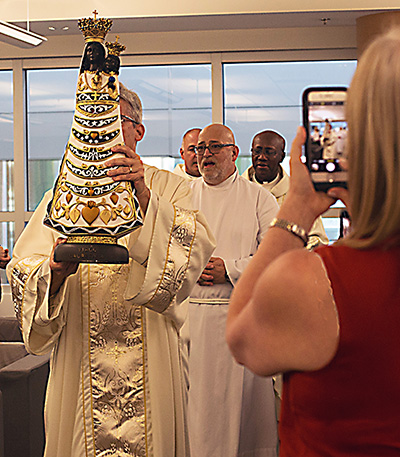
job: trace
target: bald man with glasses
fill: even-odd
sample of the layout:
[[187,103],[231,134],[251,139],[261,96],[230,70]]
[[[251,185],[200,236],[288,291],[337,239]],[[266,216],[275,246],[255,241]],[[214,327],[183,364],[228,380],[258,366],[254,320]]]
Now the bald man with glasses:
[[239,175],[235,165],[239,152],[233,133],[227,126],[212,123],[200,132],[196,152],[201,178],[192,182],[193,206],[202,211],[216,239],[217,244],[214,253],[191,293],[189,305],[189,329],[190,337],[188,422],[191,457],[272,457],[276,455],[277,436],[274,397],[271,378],[259,378],[236,363],[230,353],[225,340],[225,325],[230,295],[242,272],[256,250],[278,209],[278,205],[274,197],[263,188],[246,180]]

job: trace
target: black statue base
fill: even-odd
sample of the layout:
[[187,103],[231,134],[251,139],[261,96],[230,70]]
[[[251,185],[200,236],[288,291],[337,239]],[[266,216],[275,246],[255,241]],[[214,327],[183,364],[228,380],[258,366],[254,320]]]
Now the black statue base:
[[127,249],[123,246],[116,244],[88,243],[64,243],[57,246],[54,251],[54,261],[59,262],[95,263],[100,264],[125,264],[129,263],[129,254]]

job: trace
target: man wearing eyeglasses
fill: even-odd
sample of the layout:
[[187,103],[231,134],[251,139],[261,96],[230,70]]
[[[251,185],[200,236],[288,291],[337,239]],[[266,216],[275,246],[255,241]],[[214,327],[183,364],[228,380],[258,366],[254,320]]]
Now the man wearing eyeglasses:
[[199,134],[201,130],[200,128],[194,128],[189,130],[183,135],[181,148],[180,149],[180,155],[184,162],[183,164],[177,164],[173,171],[177,175],[189,180],[190,181],[199,178],[200,176],[195,149],[197,145],[198,139]]
[[239,151],[232,131],[222,124],[211,124],[200,132],[196,149],[199,168],[202,178],[192,182],[193,205],[203,212],[217,241],[217,245],[214,253],[191,293],[189,307],[189,331],[190,335],[188,420],[191,457],[231,457],[244,456],[271,457],[276,455],[277,434],[274,398],[271,378],[257,377],[234,361],[225,342],[225,325],[229,299],[233,288],[267,230],[278,209],[275,198],[263,188],[247,181],[238,174],[235,164]]
[[[253,139],[251,151],[252,155],[252,165],[244,172],[242,176],[251,181],[261,185],[272,193],[276,198],[279,205],[281,205],[289,189],[289,177],[281,165],[285,155],[285,140],[279,133],[270,130],[266,130],[256,134]],[[307,248],[312,249],[319,245],[328,243],[328,238],[326,234],[322,223],[322,219],[318,218],[311,229],[308,240]]]
[[8,272],[19,313],[25,343],[29,351],[36,354],[43,354],[53,350],[46,402],[46,457],[112,455],[168,457],[185,457],[189,456],[185,415],[185,402],[180,344],[178,332],[186,313],[185,301],[214,248],[213,238],[202,215],[192,210],[191,193],[186,181],[171,173],[144,165],[135,148],[146,132],[142,122],[142,107],[138,95],[120,85],[120,105],[124,144],[112,148],[124,156],[107,161],[108,173],[115,181],[130,181],[135,189],[144,221],[143,226],[117,241],[129,249],[129,264],[121,265],[80,264],[67,262],[54,262],[53,247],[62,241],[56,233],[42,223],[52,192],[47,193],[16,244]]

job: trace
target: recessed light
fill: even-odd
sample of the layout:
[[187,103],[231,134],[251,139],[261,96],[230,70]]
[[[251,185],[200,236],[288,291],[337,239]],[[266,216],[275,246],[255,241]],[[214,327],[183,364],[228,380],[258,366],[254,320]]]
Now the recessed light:
[[68,28],[70,27],[66,26],[61,29],[65,31],[68,30],[70,29]]
[[52,31],[55,31],[57,29],[55,27],[51,26],[49,26],[48,29]]

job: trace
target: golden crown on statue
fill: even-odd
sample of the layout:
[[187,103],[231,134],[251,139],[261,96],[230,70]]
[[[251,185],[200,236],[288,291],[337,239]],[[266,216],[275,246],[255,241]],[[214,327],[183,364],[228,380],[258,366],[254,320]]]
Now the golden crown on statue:
[[93,11],[94,18],[85,18],[78,20],[78,26],[83,34],[86,42],[93,41],[103,42],[108,32],[112,26],[112,20],[103,18],[97,18],[97,10]]
[[115,42],[111,43],[112,42],[106,42],[105,45],[106,46],[108,50],[108,54],[111,55],[120,56],[120,55],[126,48],[127,47],[117,41],[119,40],[119,36],[117,34]]

